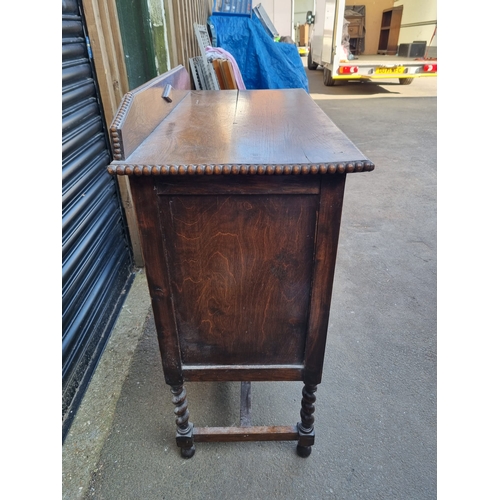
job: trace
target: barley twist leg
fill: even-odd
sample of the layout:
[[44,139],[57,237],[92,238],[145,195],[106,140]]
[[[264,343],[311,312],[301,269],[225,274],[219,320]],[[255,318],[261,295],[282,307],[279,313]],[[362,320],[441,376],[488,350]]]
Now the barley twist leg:
[[191,458],[195,452],[193,433],[193,424],[189,422],[189,411],[187,405],[186,391],[184,386],[172,386],[171,390],[173,397],[172,401],[175,406],[174,412],[176,416],[176,423],[177,427],[176,438],[177,446],[181,447],[181,456],[184,458]]
[[298,455],[305,458],[311,454],[315,436],[314,431],[314,414],[315,408],[314,404],[316,400],[315,392],[317,391],[317,385],[310,385],[306,384],[303,388],[302,393],[301,409],[300,414],[301,418],[301,422],[297,424],[299,436],[297,447],[297,451]]

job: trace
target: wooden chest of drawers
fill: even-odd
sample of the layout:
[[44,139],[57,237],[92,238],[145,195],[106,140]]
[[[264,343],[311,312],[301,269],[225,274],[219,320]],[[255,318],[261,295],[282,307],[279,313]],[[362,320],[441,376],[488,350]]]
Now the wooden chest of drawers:
[[[308,457],[314,442],[314,407],[316,387],[321,381],[346,174],[373,170],[374,166],[331,121],[303,89],[198,91],[190,90],[188,72],[181,66],[126,94],[111,126],[115,159],[108,169],[111,175],[128,175],[138,224],[166,384],[171,386],[177,426],[176,441],[185,459],[194,455],[194,442],[276,440],[296,440],[298,455]],[[184,381],[242,381],[240,427],[194,427],[189,418]],[[290,426],[250,426],[250,381],[303,381],[300,423]],[[308,123],[305,130],[297,124]]]
[[359,17],[346,17],[346,20],[349,21],[348,31],[351,38],[360,38],[364,36],[364,26],[363,19]]

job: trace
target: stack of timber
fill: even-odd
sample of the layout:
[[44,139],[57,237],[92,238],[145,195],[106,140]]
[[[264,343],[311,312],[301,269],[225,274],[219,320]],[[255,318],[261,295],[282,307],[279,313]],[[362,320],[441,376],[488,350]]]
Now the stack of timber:
[[193,79],[196,90],[217,90],[238,89],[237,81],[231,61],[222,57],[207,56],[207,48],[211,48],[211,43],[207,28],[206,26],[201,25],[194,23],[194,30],[200,51],[202,55],[189,59]]
[[235,77],[232,65],[230,61],[226,59],[221,59],[215,58],[212,62],[213,67],[221,90],[238,89],[237,83]]

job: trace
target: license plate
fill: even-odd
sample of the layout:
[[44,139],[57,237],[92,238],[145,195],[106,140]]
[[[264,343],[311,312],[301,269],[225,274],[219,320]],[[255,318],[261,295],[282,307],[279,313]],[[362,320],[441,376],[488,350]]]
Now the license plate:
[[405,72],[405,67],[403,66],[397,66],[395,67],[379,67],[375,68],[375,73],[380,74],[400,74]]

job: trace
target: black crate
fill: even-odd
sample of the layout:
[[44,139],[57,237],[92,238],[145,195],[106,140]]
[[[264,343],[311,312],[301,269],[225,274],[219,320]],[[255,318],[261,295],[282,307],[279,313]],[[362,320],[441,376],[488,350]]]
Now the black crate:
[[426,48],[426,41],[413,41],[411,45],[409,58],[410,57],[415,58],[419,57],[423,57],[425,56]]
[[420,57],[424,57],[426,49],[426,41],[413,41],[415,42],[400,44],[398,51],[398,56],[415,58]]
[[400,44],[398,50],[398,56],[405,57],[410,57],[410,52],[411,44],[409,43],[403,43],[405,44]]

